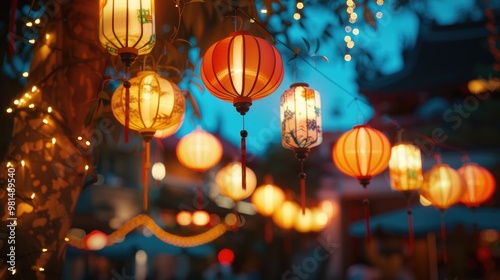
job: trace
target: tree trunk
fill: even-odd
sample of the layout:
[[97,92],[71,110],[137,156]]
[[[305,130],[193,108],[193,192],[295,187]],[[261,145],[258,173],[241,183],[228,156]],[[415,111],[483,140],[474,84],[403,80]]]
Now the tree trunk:
[[[84,120],[89,108],[95,100],[100,89],[107,57],[98,41],[98,0],[44,0],[47,6],[38,31],[38,40],[35,47],[26,93],[21,93],[24,101],[14,108],[12,140],[7,151],[0,180],[3,186],[9,186],[0,190],[2,231],[7,233],[0,241],[2,258],[7,257],[7,262],[0,263],[0,279],[60,279],[65,255],[66,245],[65,238],[71,225],[72,216],[77,200],[84,185],[92,171],[92,159],[91,154],[94,143],[87,145],[86,140],[92,142],[90,131],[85,129]],[[8,185],[8,179],[15,178],[14,185]],[[32,91],[33,86],[38,90]]]

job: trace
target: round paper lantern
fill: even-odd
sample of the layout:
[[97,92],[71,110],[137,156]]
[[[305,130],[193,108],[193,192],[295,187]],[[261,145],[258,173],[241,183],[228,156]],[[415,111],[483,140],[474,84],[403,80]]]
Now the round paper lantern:
[[398,143],[391,148],[391,157],[389,163],[389,171],[391,184],[391,188],[397,191],[404,192],[409,192],[417,190],[421,187],[423,179],[421,152],[418,146],[408,143]]
[[242,188],[241,163],[237,162],[232,162],[227,165],[220,170],[216,175],[215,181],[218,188],[221,194],[230,198],[234,201],[238,201],[248,197],[252,194],[256,186],[256,177],[254,172],[250,168],[246,167],[246,188],[244,189]]
[[154,179],[159,181],[163,180],[166,174],[166,172],[164,164],[160,162],[155,162],[157,163],[154,163],[151,170],[152,176]]
[[439,163],[433,166],[431,169],[424,173],[424,178],[422,186],[419,193],[436,207],[443,210],[448,208],[454,204],[459,202],[465,191],[465,184],[460,174],[455,170],[446,164]]
[[155,44],[156,39],[155,34],[155,11],[154,0],[101,0],[99,7],[99,39],[104,48],[112,55],[119,55],[126,66],[130,66],[135,60],[138,55],[142,55],[150,53]]
[[216,137],[209,133],[198,127],[192,132],[184,136],[179,142],[176,148],[177,157],[181,164],[193,170],[200,172],[206,171],[216,165],[220,160],[222,156],[223,150],[221,143]]
[[183,114],[183,116],[180,121],[176,124],[167,128],[161,130],[157,130],[153,136],[153,137],[161,139],[166,138],[174,134],[179,130],[182,125],[184,120],[185,114]]
[[305,209],[305,185],[306,173],[304,172],[303,163],[308,156],[311,148],[319,145],[322,141],[322,128],[320,93],[312,89],[305,83],[297,83],[291,85],[289,89],[282,94],[280,105],[280,112],[282,128],[282,144],[284,148],[292,149],[296,157],[301,163],[301,169],[299,175],[301,190],[301,199],[302,209]]
[[475,163],[470,162],[464,164],[458,169],[458,173],[463,177],[465,184],[466,189],[464,194],[459,201],[470,207],[477,207],[481,204],[489,199],[494,194],[496,187],[496,183],[494,178],[492,174],[486,169],[482,167]]
[[277,210],[273,213],[272,218],[275,224],[281,228],[286,229],[291,229],[294,225],[295,220],[296,216],[299,212],[299,208],[298,204],[292,201],[285,201],[276,209]]
[[372,177],[384,171],[388,165],[391,154],[391,147],[389,141],[383,133],[366,125],[359,125],[342,135],[335,144],[332,155],[334,163],[340,171],[347,175],[358,179],[364,187],[368,184]]
[[[138,131],[145,140],[150,140],[153,136],[156,130],[164,129],[178,124],[183,116],[185,108],[185,99],[179,88],[174,84],[152,71],[140,71],[135,78],[130,79],[130,100],[129,123],[130,129]],[[125,125],[126,111],[126,89],[124,85],[120,85],[112,96],[111,103],[111,107],[114,115],[119,122]]]
[[257,188],[253,194],[251,198],[251,202],[252,202],[257,212],[264,216],[271,216],[278,207],[282,204],[285,199],[285,194],[282,189],[272,184],[266,184]]
[[[218,98],[227,101],[232,102],[238,112],[243,116],[249,111],[252,101],[260,99],[274,92],[280,85],[284,76],[283,63],[281,56],[277,49],[271,44],[263,39],[255,37],[244,31],[232,32],[229,37],[223,39],[212,45],[205,53],[202,61],[201,70],[201,77],[204,84],[208,91]],[[246,164],[246,139],[248,132],[244,129],[240,130],[241,142],[241,161],[242,189],[246,188],[245,170]]]
[[299,232],[303,233],[308,232],[312,230],[313,218],[311,211],[309,208],[305,208],[303,211],[299,211],[296,215],[294,221],[293,228]]

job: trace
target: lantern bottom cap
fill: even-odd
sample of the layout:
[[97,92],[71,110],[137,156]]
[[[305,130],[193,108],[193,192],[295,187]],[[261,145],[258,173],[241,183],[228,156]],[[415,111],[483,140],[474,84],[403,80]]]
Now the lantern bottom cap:
[[236,109],[241,115],[245,115],[249,110],[251,105],[252,105],[252,99],[249,97],[244,97],[240,96],[233,99],[233,104]]
[[139,133],[143,139],[143,140],[147,142],[151,140],[153,137],[156,131],[155,129],[141,129],[139,132]]

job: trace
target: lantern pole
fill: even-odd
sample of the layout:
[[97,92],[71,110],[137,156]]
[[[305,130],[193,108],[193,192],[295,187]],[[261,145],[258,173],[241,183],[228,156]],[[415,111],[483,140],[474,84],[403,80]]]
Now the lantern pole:
[[124,142],[128,144],[129,138],[129,122],[130,116],[129,118],[130,108],[130,90],[131,84],[128,80],[129,68],[134,63],[137,58],[138,54],[138,50],[134,48],[128,47],[125,47],[118,49],[118,53],[122,62],[125,66],[125,81],[122,83],[126,91],[125,96],[125,115]]
[[248,97],[239,96],[233,100],[233,104],[237,111],[242,117],[242,130],[240,131],[241,141],[241,161],[242,173],[241,171],[242,177],[242,189],[246,191],[246,137],[248,136],[248,132],[245,130],[244,121],[244,117],[249,110],[252,103],[252,99]]
[[157,130],[149,129],[144,129],[139,132],[142,138],[145,143],[145,150],[144,169],[144,173],[145,173],[143,185],[144,185],[143,204],[144,211],[148,211],[149,181],[150,158],[150,143],[156,131]]
[[371,238],[370,219],[369,206],[368,191],[367,187],[370,183],[371,177],[367,177],[365,178],[360,178],[359,181],[365,191],[365,197],[362,202],[364,208],[365,222],[366,238],[366,242],[369,243],[371,242]]
[[310,148],[294,148],[293,150],[296,158],[299,160],[300,164],[300,172],[298,175],[300,181],[301,197],[301,201],[302,215],[305,215],[306,201],[306,187],[305,180],[307,176],[305,172],[304,171],[304,162],[307,157],[308,157],[310,150]]

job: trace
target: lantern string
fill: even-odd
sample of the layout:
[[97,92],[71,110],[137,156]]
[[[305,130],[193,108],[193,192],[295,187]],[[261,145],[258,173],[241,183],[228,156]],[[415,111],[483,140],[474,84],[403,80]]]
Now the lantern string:
[[411,195],[407,200],[407,213],[408,217],[409,235],[409,243],[410,255],[413,254],[414,246],[414,239],[413,220],[411,202]]
[[473,219],[473,233],[475,238],[479,237],[478,236],[478,234],[479,230],[478,232],[477,217],[477,207],[472,207]]
[[362,181],[362,185],[365,190],[365,197],[362,202],[362,203],[364,207],[365,222],[366,238],[366,242],[369,244],[371,241],[371,236],[370,221],[369,206],[368,191],[367,187],[367,183],[363,182]]
[[242,122],[243,122],[242,126],[243,128],[240,133],[241,137],[241,165],[242,171],[241,169],[242,181],[242,189],[246,191],[246,137],[248,136],[248,132],[244,129],[244,115],[242,115]]
[[[125,96],[125,119],[124,138],[124,142],[128,144],[129,138],[129,122],[130,102],[130,90],[131,84],[128,80],[126,76],[125,79],[126,79],[123,84],[124,86],[126,91]],[[128,66],[126,69],[126,73],[128,73]]]
[[446,263],[447,263],[448,257],[447,258],[446,239],[446,226],[445,215],[445,211],[443,210],[441,210],[441,232],[442,242],[443,258],[443,262]]
[[302,158],[300,161],[300,171],[299,175],[301,192],[301,205],[302,215],[305,215],[306,201],[306,185],[305,181],[306,177],[306,173],[304,171],[304,161]]
[[145,174],[144,179],[144,195],[143,199],[144,209],[146,212],[148,209],[148,196],[149,192],[148,187],[149,179],[150,159],[150,141],[148,140],[149,141],[145,141],[145,151],[146,155],[145,158],[144,170]]

